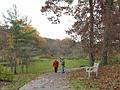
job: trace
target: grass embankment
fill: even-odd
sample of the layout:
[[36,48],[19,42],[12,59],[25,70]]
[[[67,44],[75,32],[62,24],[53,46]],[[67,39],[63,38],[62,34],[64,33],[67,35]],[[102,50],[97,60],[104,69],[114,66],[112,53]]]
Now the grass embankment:
[[[52,59],[46,58],[42,59],[44,58],[42,58],[37,60],[33,62],[32,62],[28,68],[28,72],[26,73],[21,73],[20,75],[21,70],[20,72],[20,67],[18,67],[19,74],[18,75],[14,75],[14,77],[13,82],[11,82],[3,88],[5,89],[3,90],[17,90],[26,83],[33,79],[34,79],[39,75],[45,73],[53,72],[52,63]],[[76,68],[87,65],[88,63],[88,61],[87,60],[79,59],[65,59],[65,68]],[[60,67],[59,65],[59,69],[60,71]]]

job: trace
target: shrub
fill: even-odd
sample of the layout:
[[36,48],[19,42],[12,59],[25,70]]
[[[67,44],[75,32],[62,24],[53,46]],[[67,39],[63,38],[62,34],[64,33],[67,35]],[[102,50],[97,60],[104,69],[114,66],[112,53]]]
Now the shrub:
[[2,65],[0,65],[0,80],[8,81],[12,81],[13,77],[13,74],[10,69]]

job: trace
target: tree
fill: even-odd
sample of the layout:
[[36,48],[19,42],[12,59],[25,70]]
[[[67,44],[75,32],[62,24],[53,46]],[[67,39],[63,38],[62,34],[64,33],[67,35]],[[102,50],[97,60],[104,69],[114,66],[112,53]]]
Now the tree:
[[93,0],[89,0],[90,12],[90,25],[89,38],[89,56],[90,62],[90,66],[93,66],[94,64],[94,60],[93,47],[94,37],[94,35],[93,28],[94,30],[93,26],[94,28],[93,24],[94,25],[93,21],[94,23],[93,11],[93,7],[94,9],[93,4]]
[[[42,7],[42,10],[40,11],[45,12],[53,11],[57,18],[56,19],[53,17],[49,18],[50,21],[56,22],[58,21],[59,23],[59,19],[57,19],[64,13],[61,11],[66,10],[66,12],[64,14],[74,15],[77,21],[75,23],[73,27],[73,29],[68,30],[67,33],[70,34],[76,38],[75,36],[79,36],[85,40],[87,39],[88,42],[85,44],[87,44],[89,48],[88,47],[89,51],[88,49],[89,53],[90,65],[92,66],[94,63],[93,47],[94,40],[93,27],[94,27],[93,24],[94,17],[93,16],[93,1],[91,0],[89,0],[89,4],[86,0],[85,2],[83,1],[78,2],[78,6],[76,6],[76,9],[72,8],[68,6],[60,6],[56,4],[53,3],[55,2],[46,1],[46,6]],[[71,0],[69,3],[69,0],[64,0],[70,4],[75,0]],[[90,6],[90,8],[87,7]],[[90,14],[90,16],[87,15]],[[59,0],[58,2],[60,2]],[[59,15],[60,13],[61,15]],[[90,25],[90,29],[89,27]],[[74,32],[74,36],[73,34]],[[86,30],[87,29],[89,30]],[[81,36],[82,35],[84,36]]]
[[117,46],[118,41],[119,43],[119,38],[117,37],[119,37],[118,33],[119,35],[119,30],[118,30],[120,22],[119,23],[119,18],[116,17],[117,14],[119,17],[118,10],[116,10],[117,4],[115,7],[114,3],[117,3],[112,0],[106,0],[104,1],[103,1],[101,5],[102,11],[103,12],[102,15],[102,22],[104,26],[103,40],[103,44],[102,57],[101,63],[102,65],[106,65],[108,62],[108,60],[109,56],[112,56],[112,53],[111,55],[108,55],[114,51],[116,50],[111,48],[115,46],[113,45]]
[[5,22],[5,23],[8,28],[8,32],[9,32],[11,36],[10,36],[12,39],[11,46],[9,48],[9,52],[13,55],[9,55],[13,57],[9,58],[13,60],[9,60],[12,61],[11,64],[11,66],[14,66],[14,72],[16,75],[17,71],[16,69],[17,65],[17,58],[19,58],[19,46],[20,48],[19,44],[20,46],[19,42],[22,36],[20,35],[24,34],[20,32],[23,27],[24,27],[28,24],[28,20],[27,17],[20,17],[20,15],[17,9],[16,5],[13,5],[13,9],[12,7],[9,11],[8,9],[6,15],[5,14],[3,15]]
[[103,65],[107,64],[108,52],[108,44],[109,46],[108,41],[109,43],[108,38],[108,31],[110,31],[110,27],[111,23],[110,20],[111,22],[110,18],[111,20],[111,10],[110,12],[111,8],[109,7],[112,7],[108,4],[112,3],[110,1],[106,0],[106,7],[105,11],[106,9],[106,14],[104,15],[108,15],[105,17],[107,17],[107,21],[105,27],[106,25],[106,27],[104,31],[103,38],[103,48],[102,59],[101,64]]
[[66,31],[70,36],[71,34],[72,38],[76,40],[81,42],[83,47],[86,48],[86,51],[89,52],[89,57],[92,62],[92,63],[89,64],[93,66],[94,60],[97,56],[102,57],[101,64],[105,65],[109,62],[108,61],[107,59],[110,57],[110,53],[114,50],[111,48],[120,47],[118,46],[119,40],[119,28],[120,24],[119,19],[118,17],[120,16],[119,11],[119,0],[115,1],[111,0],[79,0],[77,5],[73,7],[72,7],[71,3],[75,0],[72,0],[72,2],[65,6],[59,4],[62,2],[67,2],[70,0],[54,0],[54,2],[51,0],[50,1],[46,1],[45,6],[40,10],[43,12],[53,12],[55,15],[51,17],[48,17],[49,20],[56,23],[60,23],[59,16],[60,18],[63,14],[66,15],[73,15],[76,20],[76,21],[72,27],[68,30]]
[[14,5],[12,6],[14,7],[9,10],[7,10],[7,13],[3,15],[3,16],[5,20],[5,24],[8,28],[7,27],[7,32],[11,33],[10,34],[10,36],[9,43],[10,41],[9,52],[9,56],[11,57],[9,57],[11,64],[11,68],[16,75],[17,71],[17,65],[20,64],[22,68],[22,72],[24,71],[23,69],[25,65],[26,69],[27,72],[27,68],[30,62],[31,57],[35,56],[40,54],[41,48],[43,48],[45,43],[45,40],[41,37],[40,36],[40,35],[36,29],[36,28],[33,27],[30,23],[30,22],[27,17],[22,17],[19,13],[17,9],[16,5]]
[[2,25],[0,25],[0,59],[5,60],[7,53],[6,55],[8,46],[8,41],[9,33],[7,31],[6,27]]

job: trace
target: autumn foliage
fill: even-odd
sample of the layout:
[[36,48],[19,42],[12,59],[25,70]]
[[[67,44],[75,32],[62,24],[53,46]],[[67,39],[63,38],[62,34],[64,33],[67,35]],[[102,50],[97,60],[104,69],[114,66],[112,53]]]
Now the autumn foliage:
[[[42,7],[41,11],[46,15],[47,15],[49,21],[56,24],[56,23],[60,23],[59,17],[60,18],[63,14],[66,15],[70,15],[74,17],[76,21],[73,25],[71,29],[70,27],[66,32],[68,34],[76,41],[80,41],[81,42],[85,52],[87,52],[89,55],[89,59],[93,61],[94,63],[94,59],[100,59],[103,64],[107,64],[110,58],[115,56],[115,54],[119,54],[120,48],[119,49],[120,41],[120,5],[119,0],[79,0],[76,6],[73,6],[71,5],[74,0],[70,0],[70,3],[69,0],[49,0],[45,2],[45,6]],[[52,12],[55,14],[53,16],[49,16],[49,13]],[[69,3],[65,5],[60,5],[61,2],[67,3]]]
[[89,80],[87,77],[88,77],[84,69],[75,71],[72,73],[68,73],[68,77],[67,77],[72,85],[73,85],[74,88],[79,89],[81,88],[87,90],[93,90],[91,89],[100,90],[119,90],[120,88],[120,70],[117,68],[120,68],[120,65],[118,64],[114,64],[116,65],[108,65],[100,68],[99,70],[98,77],[96,77],[93,73],[92,76]]

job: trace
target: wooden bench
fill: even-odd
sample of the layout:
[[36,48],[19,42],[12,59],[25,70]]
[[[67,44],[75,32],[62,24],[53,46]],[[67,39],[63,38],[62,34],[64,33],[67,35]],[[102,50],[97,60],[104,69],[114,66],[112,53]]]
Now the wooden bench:
[[94,66],[90,67],[87,66],[86,69],[87,74],[88,72],[88,77],[90,77],[91,73],[95,73],[97,77],[98,75],[98,73],[99,63],[94,63]]

